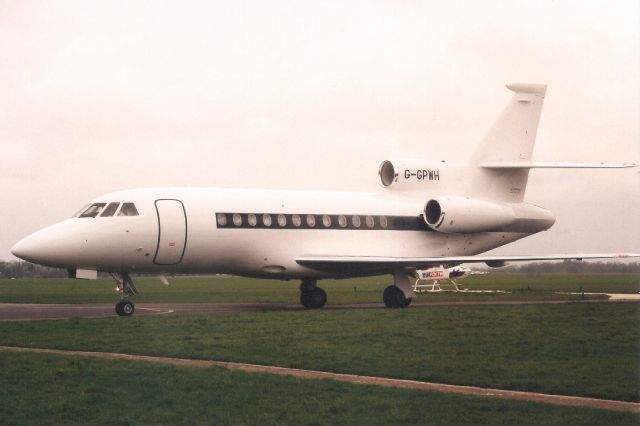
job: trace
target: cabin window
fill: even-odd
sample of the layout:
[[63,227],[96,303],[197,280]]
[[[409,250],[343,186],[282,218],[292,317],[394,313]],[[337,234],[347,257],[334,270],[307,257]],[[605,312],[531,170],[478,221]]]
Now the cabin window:
[[316,220],[314,215],[307,215],[306,218],[306,220],[308,227],[315,227],[316,223]]
[[119,202],[110,202],[100,215],[100,217],[110,217],[114,215],[120,204]]
[[126,203],[123,203],[121,208],[117,215],[118,216],[138,216],[139,214],[134,204],[135,203],[128,202],[124,202]]
[[106,204],[107,203],[94,203],[79,216],[81,218],[87,217],[94,218],[99,214]]
[[366,216],[366,217],[365,221],[368,228],[373,228],[374,226],[374,218],[371,216]]
[[[344,214],[337,215],[324,214],[299,214],[293,213],[289,214],[251,213],[229,213],[214,213],[215,218],[218,228],[252,229],[315,229],[319,227],[328,230],[385,230],[408,231],[424,231],[430,229],[423,222],[420,216],[395,216]],[[117,211],[118,202],[97,203],[90,205],[79,217],[105,217],[113,215],[113,211]],[[124,203],[120,208],[119,215],[130,214],[129,205],[134,209],[133,203]],[[132,211],[137,215],[137,210]]]

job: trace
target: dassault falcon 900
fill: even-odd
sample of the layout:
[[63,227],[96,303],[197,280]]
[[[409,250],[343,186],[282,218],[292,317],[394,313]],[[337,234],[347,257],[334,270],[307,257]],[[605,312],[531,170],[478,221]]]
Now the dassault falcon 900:
[[326,292],[316,285],[319,279],[391,274],[395,281],[383,291],[383,303],[390,308],[408,307],[414,294],[410,279],[417,270],[441,265],[448,267],[473,262],[482,262],[495,267],[514,261],[627,257],[636,254],[578,254],[523,256],[486,256],[481,253],[548,229],[555,223],[554,215],[546,209],[523,202],[530,168],[618,168],[635,166],[631,164],[589,164],[541,163],[532,161],[532,154],[546,86],[533,84],[511,84],[506,87],[514,93],[508,104],[475,152],[465,164],[411,159],[394,159],[383,161],[378,169],[382,189],[376,193],[221,189],[211,188],[157,188],[129,190],[107,194],[94,199],[71,218],[27,236],[12,248],[13,255],[31,262],[68,269],[71,278],[96,279],[98,271],[109,272],[117,280],[120,299],[116,306],[116,313],[126,316],[134,313],[134,305],[125,297],[138,293],[129,274],[140,273],[166,274],[181,273],[221,273],[251,277],[301,280],[301,304],[307,308],[322,308],[327,300]]

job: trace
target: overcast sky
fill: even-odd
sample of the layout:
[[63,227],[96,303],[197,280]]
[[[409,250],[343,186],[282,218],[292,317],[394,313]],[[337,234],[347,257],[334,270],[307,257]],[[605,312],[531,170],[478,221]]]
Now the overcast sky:
[[[385,158],[467,159],[512,94],[503,87],[508,82],[546,83],[548,88],[533,159],[542,161],[640,162],[640,3],[636,1],[333,1],[313,2],[289,1],[48,1],[0,0],[0,186],[3,198],[0,211],[0,259],[14,259],[8,249],[25,235],[70,216],[89,199],[114,190],[152,186],[202,186],[358,190],[378,191],[377,168]],[[558,217],[555,227],[499,250],[505,254],[640,251],[640,176],[638,168],[623,170],[533,170],[525,200],[551,209]]]

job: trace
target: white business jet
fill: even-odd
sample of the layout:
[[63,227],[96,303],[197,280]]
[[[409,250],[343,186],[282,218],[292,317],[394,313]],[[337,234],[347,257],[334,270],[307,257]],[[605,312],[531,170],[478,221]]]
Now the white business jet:
[[550,228],[556,221],[551,211],[523,202],[529,170],[533,168],[605,168],[634,166],[630,164],[573,164],[532,162],[531,158],[546,86],[531,84],[514,84],[506,86],[515,93],[504,111],[467,163],[460,164],[443,161],[393,159],[381,162],[378,177],[384,189],[377,193],[217,189],[211,188],[157,188],[128,190],[97,197],[69,219],[27,236],[12,248],[13,255],[31,262],[68,269],[71,277],[95,280],[98,271],[110,272],[117,281],[121,299],[115,310],[120,315],[132,315],[135,306],[125,297],[138,293],[129,274],[218,273],[285,280],[300,279],[301,303],[305,308],[322,308],[326,301],[326,293],[316,285],[318,279],[392,274],[395,282],[384,290],[383,301],[388,308],[408,307],[414,294],[410,279],[416,270],[441,265],[454,266],[462,263],[483,262],[495,267],[514,261],[626,257],[633,254],[584,254],[521,256],[482,256],[478,254]]

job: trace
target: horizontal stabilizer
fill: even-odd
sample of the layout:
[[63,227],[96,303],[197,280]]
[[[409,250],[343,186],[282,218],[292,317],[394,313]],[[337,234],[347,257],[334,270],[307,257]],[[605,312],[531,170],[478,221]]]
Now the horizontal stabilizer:
[[521,169],[544,168],[622,168],[637,167],[639,164],[631,163],[574,163],[552,162],[512,161],[500,161],[496,162],[489,162],[481,164],[481,168],[494,169]]
[[544,95],[546,91],[547,87],[546,85],[542,84],[518,83],[506,84],[506,87],[510,90],[517,93],[540,94]]
[[401,268],[424,268],[443,265],[456,265],[464,263],[469,263],[537,261],[572,260],[595,259],[616,259],[640,257],[640,253],[601,253],[599,254],[566,254],[495,256],[486,256],[482,255],[472,256],[430,257],[421,258],[411,257],[358,256],[346,256],[314,255],[302,256],[296,259],[297,263],[317,270],[334,272],[355,273],[376,272],[385,273]]

